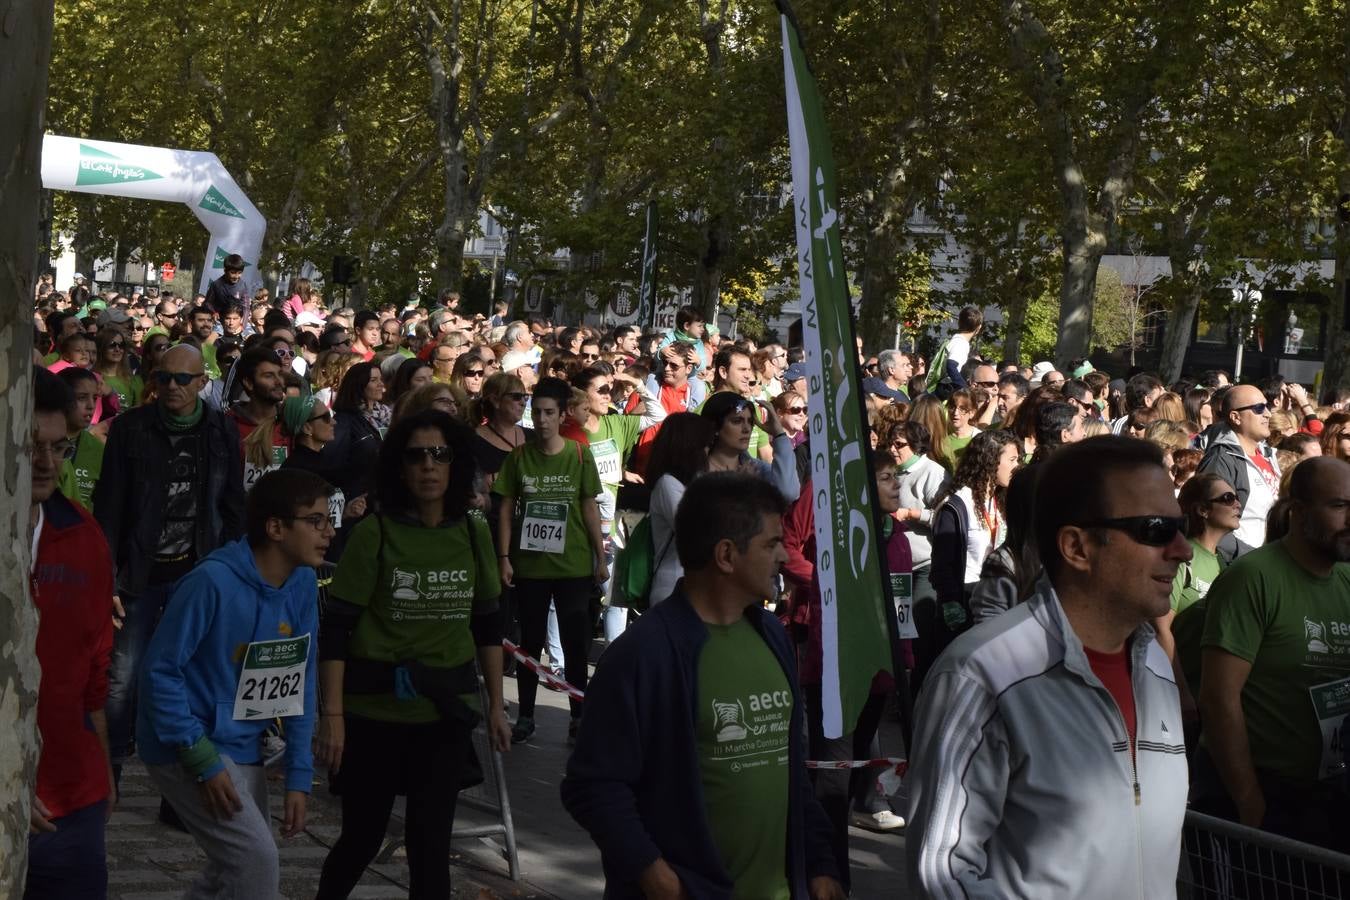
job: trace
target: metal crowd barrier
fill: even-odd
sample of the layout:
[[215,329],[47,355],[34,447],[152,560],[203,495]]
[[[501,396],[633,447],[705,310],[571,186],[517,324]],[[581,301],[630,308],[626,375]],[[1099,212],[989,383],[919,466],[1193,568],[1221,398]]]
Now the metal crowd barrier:
[[[476,838],[487,844],[507,862],[510,880],[517,881],[521,878],[512,814],[501,755],[491,746],[484,723],[480,722],[471,736],[482,768],[484,779],[482,783],[459,793],[457,804],[459,808],[467,806],[494,815],[498,821],[494,824],[474,826],[456,824],[452,832],[452,840]],[[397,811],[400,807],[396,807],[395,815],[391,817],[390,830],[395,835],[388,840],[375,859],[380,863],[388,863],[396,851],[404,845],[402,820]],[[481,709],[488,710],[488,699],[480,676],[479,685]]]
[[1185,816],[1177,896],[1182,900],[1320,900],[1334,898],[1350,898],[1350,856],[1222,819],[1190,811]]

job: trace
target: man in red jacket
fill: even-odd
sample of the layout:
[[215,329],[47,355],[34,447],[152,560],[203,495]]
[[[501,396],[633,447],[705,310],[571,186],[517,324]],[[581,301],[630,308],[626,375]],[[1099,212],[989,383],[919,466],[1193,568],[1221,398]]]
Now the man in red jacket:
[[32,597],[41,617],[35,649],[42,672],[37,713],[42,745],[30,821],[28,877],[25,899],[106,896],[107,874],[104,828],[111,811],[112,779],[104,706],[107,694],[107,675],[112,643],[112,559],[102,531],[89,514],[55,490],[59,468],[73,447],[66,436],[65,411],[72,398],[67,384],[45,370],[35,369],[31,519],[33,530]]

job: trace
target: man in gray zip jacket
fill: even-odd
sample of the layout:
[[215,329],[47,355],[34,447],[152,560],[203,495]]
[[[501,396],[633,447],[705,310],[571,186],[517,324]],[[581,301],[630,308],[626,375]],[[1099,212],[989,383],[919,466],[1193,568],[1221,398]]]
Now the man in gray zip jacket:
[[1031,600],[963,634],[946,650],[931,670],[920,698],[908,780],[910,801],[907,852],[913,888],[922,897],[1173,898],[1188,782],[1179,699],[1170,664],[1148,623],[1169,609],[1170,584],[1179,565],[1190,556],[1173,490],[1158,449],[1145,441],[1106,435],[1067,446],[1044,464],[1033,518],[1045,576]]

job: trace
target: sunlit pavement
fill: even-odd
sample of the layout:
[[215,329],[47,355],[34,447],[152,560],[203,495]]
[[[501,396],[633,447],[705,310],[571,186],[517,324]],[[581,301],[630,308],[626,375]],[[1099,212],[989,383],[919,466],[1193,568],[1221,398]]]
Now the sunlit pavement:
[[[536,712],[537,732],[528,744],[514,746],[504,759],[522,878],[510,882],[505,860],[485,839],[465,838],[454,843],[454,897],[487,900],[496,898],[556,898],[560,900],[599,900],[604,889],[598,851],[562,807],[557,793],[566,762],[567,703],[562,694],[540,689]],[[190,837],[157,822],[159,800],[143,768],[135,764],[128,766],[123,777],[124,798],[108,830],[110,896],[124,900],[166,900],[179,897],[204,864],[204,858]],[[339,831],[339,802],[319,783],[312,794],[306,834],[291,840],[279,840],[283,897],[312,898],[322,864]],[[850,832],[853,897],[864,898],[906,898],[903,833],[878,834],[854,828]],[[407,897],[408,871],[403,853],[395,853],[388,863],[371,865],[353,898]],[[495,816],[463,806],[455,818],[457,827],[492,824]],[[273,823],[280,823],[282,790],[279,771],[273,773],[271,792]],[[883,755],[898,755],[899,744],[892,728],[883,728]],[[505,694],[515,710],[515,679],[506,679]]]

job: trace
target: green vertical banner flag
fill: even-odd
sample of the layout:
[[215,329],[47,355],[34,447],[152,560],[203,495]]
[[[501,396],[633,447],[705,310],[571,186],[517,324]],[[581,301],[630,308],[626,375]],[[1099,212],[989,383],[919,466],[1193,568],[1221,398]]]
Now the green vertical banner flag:
[[892,668],[885,606],[891,602],[883,580],[873,516],[875,490],[870,469],[854,335],[838,218],[836,176],[828,131],[817,86],[807,64],[795,23],[785,14],[781,16],[783,54],[797,240],[803,336],[808,377],[808,405],[816,548],[816,571],[821,597],[823,730],[826,737],[836,738],[853,731],[875,674]]
[[658,231],[658,212],[655,200],[648,202],[646,214],[646,228],[643,246],[641,276],[639,288],[638,311],[636,321],[637,325],[645,330],[651,330],[654,326],[656,311],[656,270]]

